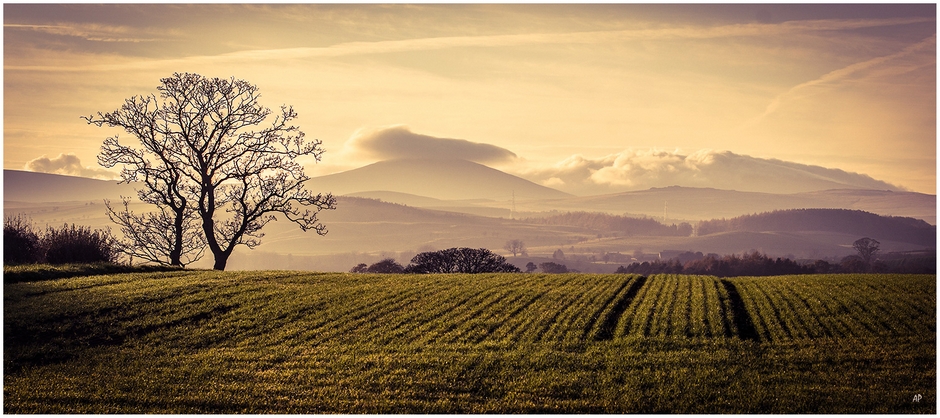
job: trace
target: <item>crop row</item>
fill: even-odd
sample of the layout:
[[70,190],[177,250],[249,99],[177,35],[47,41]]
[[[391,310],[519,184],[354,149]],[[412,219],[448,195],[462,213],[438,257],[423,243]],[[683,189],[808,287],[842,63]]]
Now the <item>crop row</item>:
[[[195,334],[202,340],[197,345],[244,345],[258,347],[301,347],[335,343],[418,347],[436,344],[569,344],[642,338],[740,338],[771,342],[796,339],[915,335],[934,332],[936,299],[934,276],[867,275],[797,276],[722,279],[705,276],[665,275],[652,276],[563,274],[559,275],[506,274],[476,275],[323,275],[283,272],[224,274],[179,272],[158,280],[111,280],[101,284],[87,279],[19,285],[9,289],[5,298],[7,338],[11,341],[50,344],[120,344],[127,339],[144,338],[144,343],[163,346],[192,345]],[[41,321],[54,322],[56,317],[71,318],[67,329],[45,330]],[[17,303],[24,298],[33,306],[43,306],[42,311],[16,312]],[[32,287],[44,288],[39,293],[18,293]],[[75,288],[56,289],[66,283]]]

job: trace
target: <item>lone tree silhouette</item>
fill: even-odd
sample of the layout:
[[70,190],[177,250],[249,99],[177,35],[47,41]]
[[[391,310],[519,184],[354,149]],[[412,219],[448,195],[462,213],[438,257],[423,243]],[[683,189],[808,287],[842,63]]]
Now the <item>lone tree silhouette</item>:
[[871,238],[866,237],[856,240],[853,244],[853,246],[858,253],[860,258],[864,261],[870,272],[875,255],[880,249],[880,242]]
[[298,116],[292,107],[282,106],[269,126],[258,129],[273,112],[259,104],[258,88],[244,80],[211,78],[189,73],[174,73],[172,77],[163,78],[157,88],[159,95],[133,96],[114,112],[83,117],[89,124],[122,128],[137,139],[141,148],[121,144],[117,136],[105,139],[98,162],[105,167],[122,166],[122,182],[143,182],[145,188],[138,191],[138,198],[159,208],[155,217],[134,217],[127,208],[115,210],[109,207],[109,214],[120,226],[142,233],[126,238],[133,247],[152,246],[147,237],[172,223],[172,228],[161,231],[170,243],[157,258],[181,265],[183,253],[195,258],[205,244],[214,256],[214,269],[224,270],[228,259],[237,244],[255,248],[263,237],[262,228],[279,214],[306,231],[313,230],[322,236],[328,231],[316,216],[321,209],[335,209],[335,198],[329,194],[314,194],[302,187],[308,178],[297,158],[309,156],[318,162],[322,155],[321,140],[305,141],[303,132],[290,123]]
[[519,239],[514,239],[506,242],[503,248],[508,251],[512,253],[514,258],[517,254],[521,254],[525,255],[527,250],[525,245],[523,241]]

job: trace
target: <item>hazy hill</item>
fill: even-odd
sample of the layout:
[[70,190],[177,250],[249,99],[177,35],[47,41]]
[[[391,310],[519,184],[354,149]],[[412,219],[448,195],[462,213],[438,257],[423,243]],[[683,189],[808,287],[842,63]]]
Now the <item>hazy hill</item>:
[[454,200],[481,199],[509,202],[515,194],[516,201],[565,198],[571,195],[532,182],[477,163],[464,160],[442,159],[397,159],[378,162],[367,166],[339,173],[313,178],[307,184],[308,189],[328,192],[338,195],[369,191],[385,191],[405,193],[438,199]]
[[437,199],[405,193],[385,191],[368,191],[345,194],[344,196],[377,199],[386,202],[396,203],[416,207],[449,211],[483,216],[508,218],[512,216],[510,208],[511,204],[504,204],[495,207],[486,205],[493,202],[489,200],[474,199],[460,200],[447,200]]
[[922,245],[926,247],[936,247],[936,227],[918,219],[899,217],[886,217],[862,211],[841,209],[793,209],[738,217],[729,219],[703,221],[698,224],[698,235],[702,236],[725,232],[743,231],[764,232],[768,231],[785,232],[831,232],[873,238],[877,240],[888,240]]
[[936,196],[913,192],[843,189],[791,194],[776,194],[715,189],[711,188],[694,188],[674,186],[622,193],[571,198],[551,201],[518,204],[517,208],[521,211],[556,209],[574,211],[601,211],[616,214],[626,213],[651,216],[661,220],[665,212],[668,223],[677,220],[701,220],[734,217],[749,214],[788,209],[811,208],[856,209],[887,216],[904,216],[918,218],[936,225]]
[[[856,218],[850,213],[847,221],[855,222],[853,227],[837,229],[828,228],[841,217],[834,211],[835,220],[802,223],[809,226],[795,231],[785,225],[765,224],[755,230],[736,230],[699,236],[651,236],[649,231],[628,236],[628,231],[617,231],[610,222],[595,223],[605,217],[592,216],[592,222],[552,223],[457,213],[464,209],[488,209],[471,207],[481,201],[436,200],[393,193],[375,192],[384,198],[406,198],[444,210],[434,210],[340,195],[337,210],[322,212],[320,217],[330,232],[325,236],[302,232],[295,225],[282,219],[267,225],[261,247],[254,251],[240,248],[230,264],[232,269],[285,268],[344,271],[360,262],[372,262],[387,254],[406,262],[415,252],[456,247],[488,248],[500,252],[506,241],[519,238],[525,242],[533,259],[550,257],[559,248],[571,257],[578,256],[583,260],[609,252],[655,254],[663,250],[686,250],[727,254],[759,249],[775,257],[791,254],[801,257],[839,257],[853,253],[851,243],[858,238],[869,236],[882,242],[883,251],[912,251],[935,246],[935,228],[920,221],[908,220],[896,224],[882,217]],[[114,227],[105,214],[101,198],[133,194],[132,188],[111,182],[64,176],[6,170],[4,215],[27,214],[39,226],[75,223],[95,228]],[[687,207],[708,211],[708,206],[733,205],[713,196],[740,197],[745,202],[759,202],[760,198],[747,200],[750,194],[709,189],[666,188],[620,195],[594,197],[601,201],[612,198],[621,199],[622,207],[610,207],[609,213],[640,212],[637,205],[655,203],[668,191],[673,199],[684,191],[690,193]],[[856,199],[847,196],[861,196],[862,190],[841,196],[846,205],[889,203],[894,196],[902,209],[907,197],[919,198],[915,193],[875,193]],[[533,206],[542,210],[552,210],[551,204],[588,198],[542,200]],[[135,204],[133,211],[147,211],[148,205]],[[669,200],[669,214],[678,205]],[[590,207],[574,207],[579,211],[594,210]],[[761,195],[767,201],[778,195]],[[517,207],[526,202],[518,198]],[[311,185],[312,190],[327,191]]]
[[40,202],[95,201],[99,203],[103,198],[118,199],[121,195],[132,196],[137,196],[132,185],[120,184],[116,181],[108,181],[71,176],[4,169],[3,187],[4,201],[25,202]]

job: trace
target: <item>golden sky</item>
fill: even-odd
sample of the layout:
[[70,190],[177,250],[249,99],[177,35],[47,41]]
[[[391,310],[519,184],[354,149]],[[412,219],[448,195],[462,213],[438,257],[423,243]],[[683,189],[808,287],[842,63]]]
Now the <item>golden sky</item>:
[[195,72],[209,77],[242,78],[259,86],[265,106],[293,105],[301,117],[297,121],[308,137],[322,139],[326,152],[322,163],[308,166],[308,174],[319,175],[358,167],[391,156],[388,139],[406,136],[416,144],[445,137],[443,144],[490,144],[487,164],[550,186],[582,194],[649,187],[698,178],[696,185],[719,188],[736,173],[703,177],[701,168],[716,161],[768,170],[787,170],[826,167],[832,173],[860,174],[908,190],[936,194],[936,5],[493,5],[180,5],[4,4],[4,168],[45,170],[88,176],[108,176],[95,162],[102,139],[120,132],[88,125],[78,116],[115,110],[129,96],[153,93],[160,79],[176,72]]

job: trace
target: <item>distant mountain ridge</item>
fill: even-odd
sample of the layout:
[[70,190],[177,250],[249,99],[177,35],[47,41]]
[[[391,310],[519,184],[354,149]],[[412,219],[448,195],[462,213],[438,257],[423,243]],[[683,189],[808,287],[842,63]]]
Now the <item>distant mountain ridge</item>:
[[312,178],[306,184],[308,189],[328,192],[338,195],[372,191],[382,191],[403,193],[437,199],[452,200],[484,199],[498,201],[529,200],[559,199],[573,197],[571,195],[477,163],[458,159],[396,159],[382,161],[344,172]]
[[[689,220],[703,220],[717,218],[726,218],[777,210],[813,208],[861,210],[887,216],[901,216],[918,218],[936,225],[936,196],[920,193],[882,190],[840,189],[789,194],[776,194],[757,192],[747,192],[710,188],[697,188],[674,186],[611,194],[577,197],[553,201],[549,204],[553,209],[574,211],[579,210],[601,211],[617,214],[643,214],[661,219],[665,216],[672,219]],[[519,205],[519,210],[532,210],[535,206]]]
[[109,181],[72,176],[25,171],[4,169],[3,188],[4,201],[29,202],[100,201],[106,198],[118,200],[122,195],[137,197],[133,185],[120,184],[116,181]]

